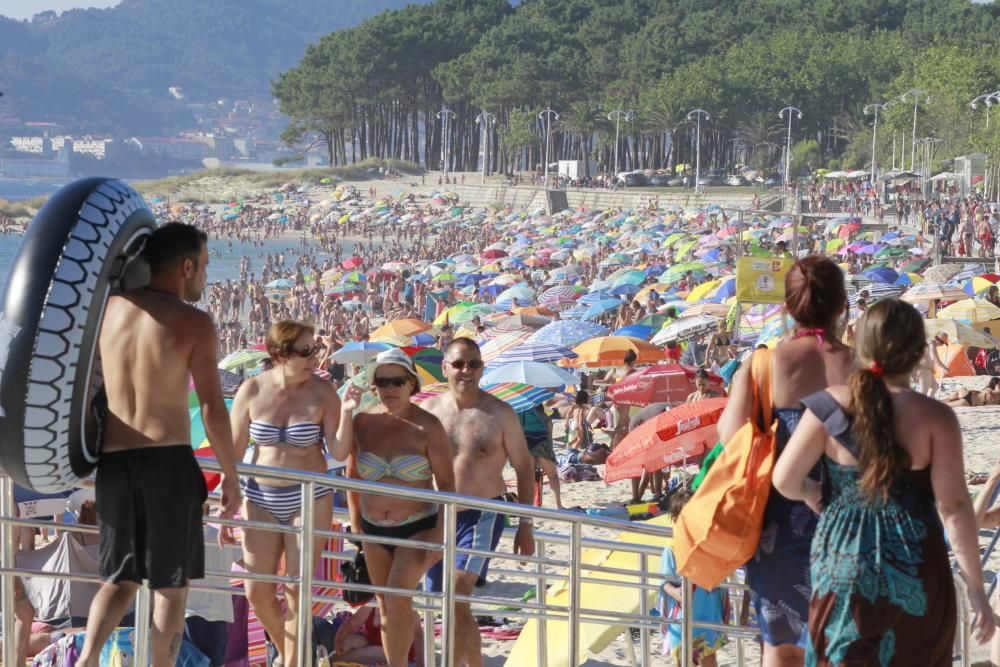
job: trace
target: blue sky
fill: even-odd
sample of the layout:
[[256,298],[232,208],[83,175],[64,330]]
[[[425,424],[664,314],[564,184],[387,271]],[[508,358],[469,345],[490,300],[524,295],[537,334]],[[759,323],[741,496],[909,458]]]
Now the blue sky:
[[34,15],[42,11],[53,10],[59,12],[74,8],[99,7],[107,7],[117,5],[121,0],[0,0],[0,15],[16,19],[29,19]]

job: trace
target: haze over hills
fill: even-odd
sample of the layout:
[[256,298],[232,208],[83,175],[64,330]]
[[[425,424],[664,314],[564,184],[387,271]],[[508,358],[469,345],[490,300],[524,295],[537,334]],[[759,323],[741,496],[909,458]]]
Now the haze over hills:
[[0,17],[0,89],[6,94],[0,106],[0,115],[28,120],[46,120],[97,132],[165,132],[191,124],[190,112],[168,92],[170,87],[180,87],[186,100],[204,102],[222,98],[258,98],[269,95],[271,80],[279,73],[297,64],[309,43],[330,32],[352,26],[383,11],[429,0],[294,0],[124,0],[120,5],[107,9],[82,9],[38,14],[31,22]]

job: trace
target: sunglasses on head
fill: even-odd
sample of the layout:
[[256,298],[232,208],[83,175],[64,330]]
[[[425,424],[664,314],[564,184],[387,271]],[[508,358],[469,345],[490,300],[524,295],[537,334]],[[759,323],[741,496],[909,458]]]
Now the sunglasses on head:
[[445,361],[458,371],[463,370],[467,365],[470,370],[478,370],[484,367],[484,362],[480,359],[464,360],[458,359],[460,360],[449,361]]
[[309,358],[315,355],[319,350],[319,346],[312,346],[314,347],[305,348],[300,350],[298,349],[292,349],[290,352],[291,355],[298,356],[302,358]]
[[376,387],[382,388],[386,388],[390,386],[400,388],[404,386],[410,382],[410,378],[403,376],[398,376],[394,377],[375,377],[373,381]]

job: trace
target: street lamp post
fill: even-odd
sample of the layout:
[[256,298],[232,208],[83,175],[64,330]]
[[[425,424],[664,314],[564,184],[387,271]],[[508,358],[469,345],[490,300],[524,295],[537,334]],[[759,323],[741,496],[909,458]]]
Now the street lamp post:
[[491,123],[495,124],[497,119],[493,114],[483,110],[475,119],[476,125],[481,125],[483,129],[483,158],[482,177],[481,181],[484,185],[487,171],[487,165],[490,155],[489,150],[490,128]]
[[994,91],[994,92],[983,94],[978,96],[971,101],[970,105],[973,110],[978,109],[978,101],[984,101],[986,106],[986,130],[989,127],[990,109],[993,103],[1000,102],[1000,91]]
[[793,114],[797,114],[798,119],[802,119],[802,112],[798,108],[791,106],[787,106],[779,111],[779,119],[783,119],[785,112],[788,112],[788,127],[786,139],[786,155],[784,180],[786,193],[788,191],[790,164],[790,139]]
[[699,183],[700,177],[700,122],[703,115],[706,120],[711,120],[710,114],[702,108],[697,108],[688,112],[686,117],[690,121],[694,115],[697,121],[696,140],[696,158],[695,193],[701,192]]
[[633,119],[635,115],[634,110],[630,109],[624,110],[616,109],[609,112],[607,117],[609,121],[615,119],[616,127],[615,142],[614,165],[612,178],[616,178],[619,165],[619,133],[620,119],[624,116],[628,122]]
[[437,113],[436,117],[442,120],[442,130],[443,134],[442,139],[443,169],[446,182],[448,178],[448,170],[450,158],[450,145],[448,129],[450,118],[454,116],[454,112],[449,109],[443,109]]
[[891,102],[885,103],[873,103],[866,105],[863,109],[863,114],[874,113],[873,137],[872,142],[871,181],[874,188],[877,177],[876,160],[876,141],[877,133],[878,113],[880,109],[884,111]]
[[538,114],[538,118],[543,120],[546,124],[545,137],[545,146],[544,157],[545,161],[544,170],[544,185],[546,189],[549,187],[547,178],[548,174],[549,154],[551,119],[554,115],[555,120],[559,120],[559,114],[547,106],[543,111]]
[[914,101],[914,105],[913,122],[911,140],[911,172],[915,167],[916,130],[917,109],[922,96],[924,98],[925,103],[929,103],[931,99],[924,90],[914,88],[903,94],[900,99],[905,102],[908,97],[912,97]]

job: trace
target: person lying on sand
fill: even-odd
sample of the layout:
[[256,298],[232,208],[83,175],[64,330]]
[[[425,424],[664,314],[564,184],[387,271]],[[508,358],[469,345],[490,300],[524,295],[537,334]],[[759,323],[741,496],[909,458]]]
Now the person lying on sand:
[[942,399],[943,402],[952,407],[975,407],[989,405],[1000,405],[1000,377],[992,377],[986,390],[979,390],[961,389],[955,393]]

